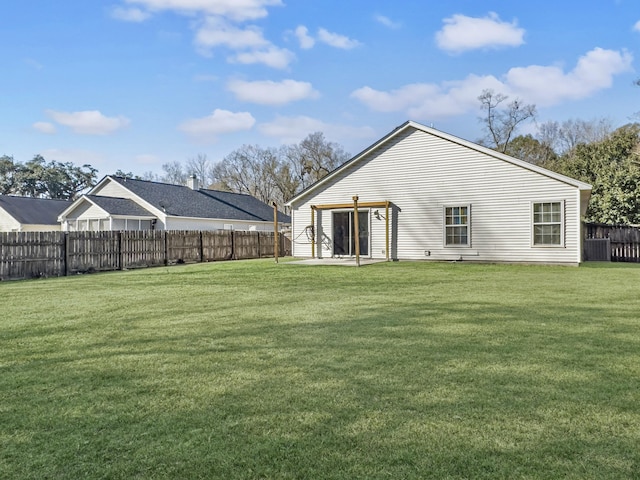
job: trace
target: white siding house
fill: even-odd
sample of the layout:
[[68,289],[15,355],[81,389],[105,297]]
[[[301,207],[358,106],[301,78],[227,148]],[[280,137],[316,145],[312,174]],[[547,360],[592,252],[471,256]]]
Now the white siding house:
[[[197,181],[192,179],[189,186],[174,185],[119,177],[106,176],[87,194],[77,200],[58,217],[64,231],[141,230],[217,230],[221,229],[238,230],[273,231],[274,225],[273,208],[253,197],[248,195],[198,188]],[[278,212],[278,221],[282,226],[288,225],[290,220],[288,216]]]
[[58,215],[72,203],[64,200],[47,199],[2,195],[0,195],[0,232],[56,231],[60,231],[60,225],[57,220]]
[[591,186],[414,122],[407,122],[291,200],[293,256],[322,258],[355,255],[354,197],[357,197],[360,256],[383,259],[463,260],[487,262],[508,262],[578,264],[582,260],[581,223],[590,196]]

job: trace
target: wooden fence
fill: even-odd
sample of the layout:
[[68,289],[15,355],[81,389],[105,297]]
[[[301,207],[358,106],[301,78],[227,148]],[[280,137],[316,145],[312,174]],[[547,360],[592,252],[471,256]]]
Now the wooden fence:
[[[167,265],[173,264],[270,257],[274,257],[274,236],[273,232],[217,231],[149,231],[96,232],[0,232],[0,280],[46,277]],[[289,255],[291,250],[290,240],[280,233],[278,243],[280,256]]]
[[585,224],[584,256],[586,261],[640,262],[640,228],[632,226],[609,225],[599,224]]

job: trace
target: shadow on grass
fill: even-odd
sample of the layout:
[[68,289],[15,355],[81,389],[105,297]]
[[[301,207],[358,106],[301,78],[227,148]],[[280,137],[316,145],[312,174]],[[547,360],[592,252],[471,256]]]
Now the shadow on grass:
[[[53,476],[132,478],[136,476],[210,478],[384,478],[488,478],[522,476],[533,478],[632,478],[638,464],[639,419],[634,397],[638,390],[638,336],[632,332],[632,317],[617,317],[610,307],[531,310],[531,305],[509,306],[488,302],[461,306],[452,302],[404,302],[401,306],[390,301],[387,306],[364,306],[327,318],[260,317],[255,309],[221,327],[214,316],[189,322],[189,331],[150,329],[134,320],[105,329],[102,341],[71,341],[66,350],[55,352],[29,337],[28,331],[14,331],[11,341],[26,345],[4,369],[3,391],[12,391],[12,399],[3,398],[3,432],[23,433],[23,440],[2,443],[35,454],[29,468],[39,471],[49,457]],[[81,332],[51,327],[38,330],[41,338]],[[2,456],[9,472],[16,452],[9,447]]]

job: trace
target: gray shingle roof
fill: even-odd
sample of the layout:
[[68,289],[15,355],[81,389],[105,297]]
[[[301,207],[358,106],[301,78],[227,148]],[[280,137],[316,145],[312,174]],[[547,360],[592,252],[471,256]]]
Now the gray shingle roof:
[[63,200],[59,200],[0,195],[0,207],[7,211],[13,217],[22,224],[43,225],[59,225],[57,219],[60,214],[73,203]]
[[86,197],[108,213],[112,215],[131,216],[139,217],[144,216],[148,216],[153,217],[154,215],[130,199],[110,197],[91,195],[86,195]]
[[[129,190],[155,207],[173,216],[224,219],[247,221],[273,221],[273,208],[261,201],[249,195],[205,189],[193,190],[189,187],[134,179],[111,176],[110,178],[119,183]],[[285,223],[290,223],[290,216],[279,212],[278,221]]]

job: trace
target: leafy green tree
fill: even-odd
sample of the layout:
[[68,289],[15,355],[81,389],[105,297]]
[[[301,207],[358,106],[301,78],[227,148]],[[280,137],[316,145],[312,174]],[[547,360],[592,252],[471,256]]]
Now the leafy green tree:
[[75,199],[79,193],[90,188],[95,185],[97,170],[89,165],[77,166],[70,162],[65,163],[54,161],[47,162],[41,155],[36,155],[33,159],[23,164],[15,161],[10,157],[5,156],[0,158],[0,193],[34,197],[71,200]]
[[118,169],[114,174],[114,176],[139,180],[143,179],[142,178],[141,176],[133,174],[132,172],[126,172],[120,169]]
[[586,219],[590,222],[613,224],[640,224],[640,124],[630,124],[617,129],[606,139],[586,144],[578,144],[570,151],[558,158],[544,163],[543,166],[550,169],[591,184],[593,188]]
[[17,166],[13,158],[4,154],[0,159],[0,194],[4,195],[12,193],[15,187],[16,181]]
[[507,146],[505,153],[511,156],[537,165],[555,159],[557,156],[553,149],[548,145],[542,143],[531,135],[529,134],[525,136],[520,135],[514,138]]

